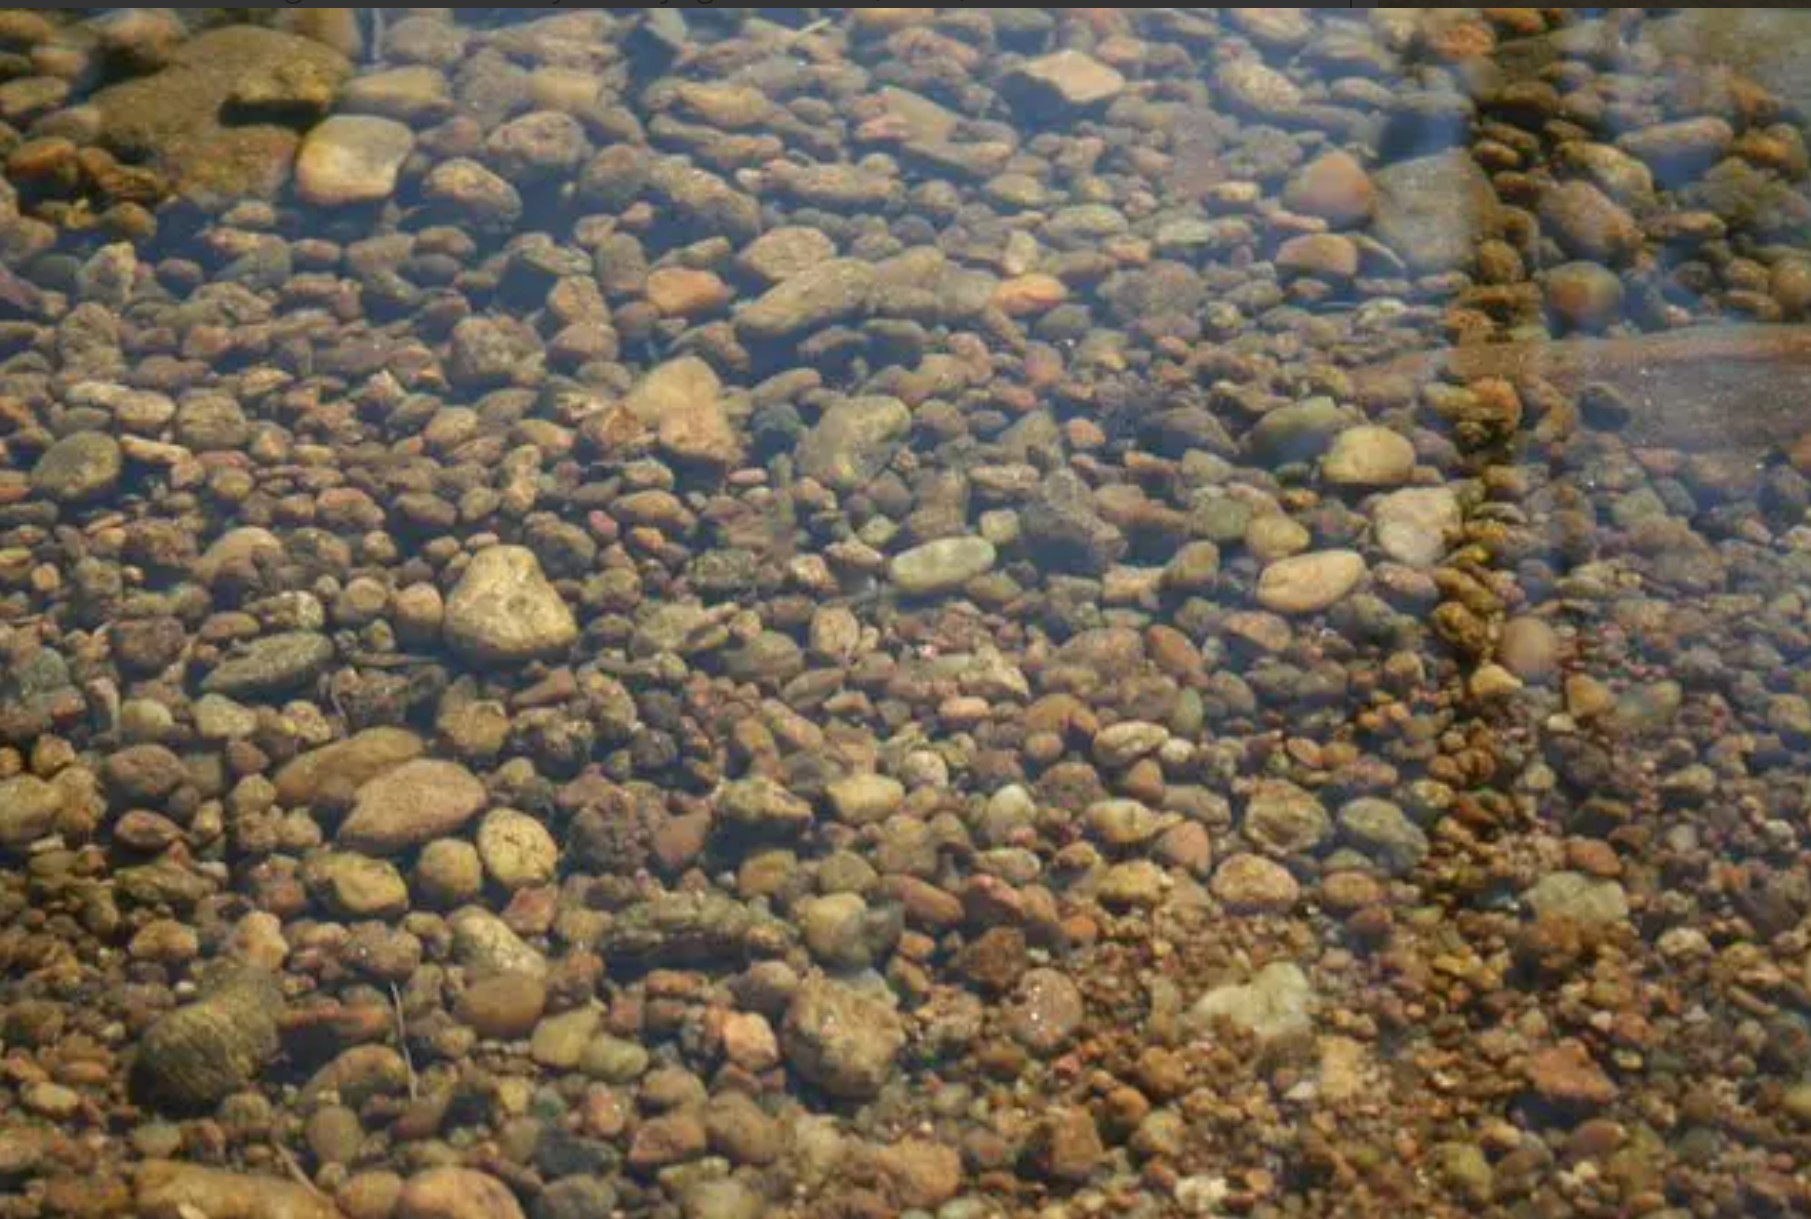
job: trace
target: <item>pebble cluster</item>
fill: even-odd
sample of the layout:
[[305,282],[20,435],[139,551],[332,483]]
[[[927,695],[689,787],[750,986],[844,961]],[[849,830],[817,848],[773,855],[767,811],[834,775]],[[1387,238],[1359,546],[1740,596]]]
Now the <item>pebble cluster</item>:
[[[326,10],[203,29],[164,9],[0,16],[0,1219],[883,1219],[1397,1215],[1692,1219],[1811,1211],[1811,444],[1750,451],[1740,411],[1803,388],[1762,378],[1691,451],[1646,443],[1667,377],[1710,349],[1651,337],[1694,324],[1763,323],[1795,345],[1811,299],[1811,161],[1795,107],[1739,67],[1675,53],[1666,9],[522,11]],[[1444,348],[1560,341],[1584,375],[1414,362]]]

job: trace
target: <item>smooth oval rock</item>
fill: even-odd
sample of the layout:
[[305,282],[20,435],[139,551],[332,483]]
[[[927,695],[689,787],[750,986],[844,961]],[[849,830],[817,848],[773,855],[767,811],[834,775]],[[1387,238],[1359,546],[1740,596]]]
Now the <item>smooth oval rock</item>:
[[334,115],[317,124],[304,138],[296,164],[296,183],[299,194],[308,202],[325,206],[340,206],[385,200],[395,192],[400,169],[414,148],[414,136],[406,125],[391,119],[367,115]]
[[336,839],[343,847],[376,855],[390,855],[457,832],[486,805],[488,797],[483,784],[463,766],[438,759],[418,759],[403,763],[358,787],[351,812],[341,826]]
[[1331,550],[1297,555],[1274,562],[1265,568],[1258,581],[1257,600],[1264,608],[1280,613],[1305,614],[1326,609],[1348,595],[1365,576],[1366,566],[1362,555],[1352,550]]
[[889,565],[889,577],[897,588],[910,595],[928,596],[958,590],[970,580],[991,570],[996,562],[997,552],[995,546],[983,537],[952,537],[934,540],[894,556]]

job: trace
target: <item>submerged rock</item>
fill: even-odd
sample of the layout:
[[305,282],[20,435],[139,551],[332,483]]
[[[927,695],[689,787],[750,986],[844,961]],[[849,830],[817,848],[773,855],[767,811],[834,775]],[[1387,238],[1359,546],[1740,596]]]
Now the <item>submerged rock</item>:
[[154,162],[173,178],[180,193],[208,200],[275,194],[287,182],[300,139],[298,132],[326,112],[352,67],[343,55],[310,39],[248,25],[233,25],[203,33],[179,47],[161,71],[103,89],[93,96],[103,143],[130,160]]
[[781,1035],[788,1065],[803,1077],[836,1097],[859,1099],[875,1096],[892,1076],[896,1059],[906,1040],[901,1019],[895,1010],[882,1001],[842,983],[820,977],[804,982],[788,1007]]
[[443,628],[448,645],[472,661],[495,664],[516,664],[560,654],[578,638],[578,627],[574,614],[543,573],[535,553],[521,546],[499,545],[486,548],[474,555],[446,602]]

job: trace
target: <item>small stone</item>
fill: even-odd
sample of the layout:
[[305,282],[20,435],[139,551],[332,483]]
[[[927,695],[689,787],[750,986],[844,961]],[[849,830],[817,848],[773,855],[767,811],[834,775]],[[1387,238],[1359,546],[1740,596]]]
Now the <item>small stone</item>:
[[1414,447],[1408,438],[1389,428],[1371,425],[1361,425],[1346,430],[1336,437],[1321,466],[1322,479],[1331,485],[1372,488],[1398,486],[1412,477],[1416,459]]
[[1010,1035],[1032,1053],[1045,1057],[1055,1054],[1068,1044],[1082,1026],[1086,1012],[1081,991],[1069,976],[1055,969],[1036,968],[1028,971],[1021,977],[1012,1000],[1006,1008],[1005,1025]]
[[1523,894],[1524,899],[1538,918],[1564,918],[1583,925],[1607,925],[1625,922],[1630,917],[1627,897],[1622,885],[1613,880],[1594,878],[1580,872],[1563,871],[1548,874]]
[[559,848],[552,835],[538,819],[513,809],[499,808],[487,814],[481,823],[476,838],[477,849],[486,872],[503,888],[510,891],[549,883],[554,879],[559,857]]
[[541,1019],[547,999],[546,985],[543,979],[530,974],[503,972],[472,983],[460,996],[457,1009],[458,1018],[482,1037],[499,1040],[513,1040],[527,1037]]
[[832,781],[825,790],[833,815],[839,820],[852,825],[868,825],[883,821],[899,809],[905,798],[905,786],[891,776],[863,773]]
[[1085,1109],[1057,1105],[1036,1122],[1027,1141],[1024,1154],[1028,1165],[1039,1175],[1060,1181],[1075,1183],[1087,1181],[1107,1154],[1094,1119]]
[[306,631],[291,631],[256,639],[212,669],[200,684],[204,692],[244,700],[258,700],[284,695],[318,678],[335,657],[332,640],[322,635]]
[[189,1219],[193,1216],[205,1216],[209,1219],[343,1219],[338,1209],[317,1190],[287,1178],[242,1173],[167,1160],[149,1160],[137,1166],[133,1202],[135,1213],[143,1219]]
[[1427,568],[1436,565],[1447,553],[1451,539],[1458,537],[1462,524],[1462,514],[1457,498],[1449,487],[1404,488],[1382,497],[1373,506],[1373,532],[1379,548],[1393,561],[1408,567]]
[[1272,779],[1258,782],[1247,805],[1241,829],[1248,840],[1272,853],[1286,857],[1312,852],[1332,831],[1332,821],[1320,801],[1311,793],[1289,781]]
[[838,491],[850,491],[867,485],[887,467],[911,427],[912,413],[899,398],[875,395],[843,399],[832,404],[799,443],[797,457],[799,472]]
[[1273,962],[1259,971],[1249,983],[1224,985],[1206,992],[1191,1009],[1190,1018],[1202,1029],[1211,1028],[1214,1021],[1223,1019],[1264,1041],[1311,1030],[1315,996],[1306,974],[1294,962]]
[[1547,306],[1557,320],[1567,329],[1598,332],[1622,318],[1623,285],[1616,273],[1594,262],[1576,261],[1560,265],[1547,272],[1544,283]]
[[1437,273],[1465,267],[1472,260],[1481,238],[1498,231],[1500,206],[1490,179],[1467,150],[1457,149],[1396,162],[1379,169],[1371,178],[1378,192],[1373,231],[1419,274]]
[[804,270],[779,283],[738,312],[735,319],[738,330],[753,341],[780,340],[855,316],[867,310],[876,282],[873,265],[859,259],[834,258]]
[[1734,130],[1724,118],[1706,115],[1693,118],[1658,124],[1625,133],[1616,142],[1622,150],[1638,158],[1653,170],[1661,185],[1669,189],[1675,188],[1704,172],[1724,157],[1736,137]]
[[1257,913],[1282,913],[1292,909],[1300,897],[1300,885],[1283,865],[1253,854],[1236,854],[1225,860],[1216,870],[1210,883],[1210,890],[1216,899],[1232,911]]
[[836,257],[836,244],[819,230],[800,226],[779,226],[764,233],[746,246],[736,258],[740,267],[770,284],[777,284]]
[[387,771],[357,788],[352,811],[340,828],[338,840],[344,847],[377,855],[389,855],[455,833],[484,807],[489,799],[482,783],[461,765],[436,759],[415,759]]
[[874,1158],[874,1166],[885,1183],[886,1193],[904,1207],[928,1210],[938,1207],[956,1196],[962,1186],[963,1168],[960,1153],[954,1148],[931,1140],[908,1137],[886,1145]]
[[32,775],[20,775],[0,781],[0,848],[19,850],[52,832],[61,806],[63,796],[55,786]]
[[889,564],[889,577],[900,591],[909,595],[928,596],[959,590],[971,580],[993,569],[997,556],[994,544],[980,537],[952,537],[935,540],[895,556]]
[[296,165],[297,188],[304,200],[324,206],[340,206],[386,200],[395,192],[400,169],[414,148],[414,137],[408,126],[391,119],[364,115],[333,115],[313,127],[304,138]]
[[1302,614],[1319,612],[1338,602],[1353,590],[1366,575],[1366,563],[1358,551],[1332,550],[1299,555],[1273,562],[1263,570],[1258,583],[1257,600],[1264,608],[1280,613]]
[[1343,151],[1336,150],[1321,155],[1302,167],[1291,179],[1284,193],[1284,203],[1290,210],[1325,220],[1336,227],[1360,226],[1370,219],[1376,206],[1376,191],[1368,173],[1355,157]]
[[355,919],[390,919],[398,917],[408,910],[408,888],[400,872],[389,862],[350,852],[332,852],[312,862],[308,870],[312,885],[320,891],[330,908],[339,916]]
[[892,1075],[896,1058],[906,1041],[899,1015],[890,1006],[848,985],[823,978],[814,978],[801,985],[788,1007],[781,1035],[789,1067],[805,1079],[837,1097],[860,1099],[876,1095]]
[[1346,804],[1339,810],[1338,821],[1342,835],[1352,846],[1375,859],[1393,874],[1400,875],[1410,872],[1424,860],[1430,849],[1429,837],[1396,804],[1379,798],[1361,797]]
[[716,312],[727,304],[731,295],[729,287],[714,272],[688,267],[661,267],[650,272],[646,285],[646,294],[649,301],[664,316],[689,318]]
[[1541,220],[1561,246],[1574,257],[1604,264],[1619,265],[1639,252],[1643,240],[1640,225],[1630,213],[1589,182],[1571,180],[1552,187],[1543,196],[1540,208]]
[[472,844],[458,839],[441,838],[428,843],[422,850],[414,871],[414,879],[417,892],[421,899],[431,905],[443,908],[454,907],[476,898],[482,891],[484,876],[483,865],[477,850]]
[[1229,59],[1221,63],[1215,73],[1214,84],[1233,109],[1242,110],[1256,117],[1272,119],[1292,115],[1301,108],[1303,100],[1301,89],[1282,73],[1255,58],[1242,57]]
[[1522,615],[1510,619],[1503,624],[1498,641],[1497,656],[1502,666],[1515,676],[1526,682],[1541,683],[1551,682],[1559,674],[1562,643],[1558,632],[1545,618]]
[[1118,71],[1079,51],[1063,50],[1027,61],[1015,70],[1006,88],[1027,109],[1040,109],[1051,106],[1082,108],[1104,102],[1118,95],[1125,87],[1125,79]]
[[[415,733],[396,727],[382,726],[363,730],[346,739],[307,752],[286,763],[275,775],[277,798],[282,805],[340,806],[348,804],[359,787],[386,771],[422,755],[426,745]],[[197,701],[196,710],[210,700],[211,696]],[[249,730],[231,735],[249,735]]]
[[518,545],[495,545],[475,554],[446,602],[444,632],[449,646],[469,659],[480,663],[516,664],[562,654],[579,636],[574,614],[543,573],[534,552]]
[[459,157],[441,162],[428,172],[422,183],[422,198],[450,217],[479,227],[504,228],[513,224],[520,218],[523,206],[521,196],[511,184],[475,160]]
[[1584,1046],[1573,1040],[1538,1051],[1528,1059],[1527,1073],[1535,1094],[1549,1103],[1570,1108],[1595,1109],[1609,1104],[1617,1098],[1619,1091],[1615,1083],[1593,1060]]
[[198,1111],[213,1106],[228,1095],[247,1086],[280,1049],[278,1022],[283,1010],[282,993],[274,975],[258,969],[241,967],[221,977],[203,998],[161,1016],[141,1037],[133,1067],[133,1091],[152,1102],[182,1111]]
[[417,1173],[406,1182],[397,1200],[395,1219],[527,1219],[512,1190],[496,1178],[477,1170],[454,1167],[436,1167]]
[[117,486],[123,470],[123,454],[119,443],[110,435],[100,432],[78,432],[52,443],[40,456],[31,471],[30,484],[34,491],[58,503],[75,504],[108,494]]

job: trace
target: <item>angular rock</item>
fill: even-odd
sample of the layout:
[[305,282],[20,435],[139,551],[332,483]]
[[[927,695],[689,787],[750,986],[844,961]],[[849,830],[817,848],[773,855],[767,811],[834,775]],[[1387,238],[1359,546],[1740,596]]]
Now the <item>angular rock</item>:
[[1063,468],[1046,477],[1020,515],[1026,542],[1040,563],[1057,569],[1089,574],[1100,574],[1123,556],[1129,544],[1121,530],[1101,516],[1090,489],[1077,473]]
[[1124,90],[1126,81],[1118,71],[1079,51],[1067,49],[1027,61],[1014,70],[1003,87],[1021,108],[1039,113],[1052,107],[1080,109],[1106,102]]
[[180,47],[161,71],[99,90],[91,100],[98,113],[101,142],[129,162],[152,162],[175,180],[181,193],[210,202],[250,195],[272,196],[286,181],[300,140],[295,132],[325,113],[352,67],[343,55],[312,40],[246,24],[232,24],[194,36]]
[[889,464],[911,426],[911,412],[898,398],[877,395],[846,398],[832,404],[799,443],[797,457],[800,473],[839,491],[855,490],[871,481]]
[[817,976],[799,987],[788,1007],[782,1029],[782,1041],[788,1066],[803,1078],[839,1098],[864,1099],[876,1095],[892,1075],[896,1059],[906,1040],[902,1019],[891,1006],[848,985]]
[[776,285],[736,314],[736,328],[753,341],[779,340],[862,314],[868,308],[875,284],[874,266],[860,259],[835,258],[808,268]]
[[1264,1041],[1311,1030],[1315,998],[1309,979],[1297,964],[1278,961],[1265,966],[1249,983],[1223,985],[1205,993],[1190,1011],[1191,1021],[1202,1031],[1210,1029],[1214,1020],[1223,1019]]
[[533,551],[514,545],[495,545],[474,555],[446,602],[443,629],[447,644],[466,658],[479,663],[514,664],[560,655],[579,637],[574,614],[544,574]]
[[62,796],[55,786],[32,775],[19,775],[0,781],[0,848],[15,850],[22,849],[53,831],[62,803]]

